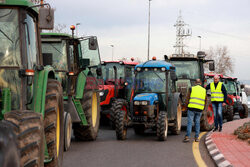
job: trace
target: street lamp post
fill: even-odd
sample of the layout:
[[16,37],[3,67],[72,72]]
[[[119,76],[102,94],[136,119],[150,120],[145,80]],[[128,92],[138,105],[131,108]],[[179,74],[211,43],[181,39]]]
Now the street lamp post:
[[78,27],[80,24],[81,23],[76,23],[76,36],[78,36]]
[[200,39],[199,42],[199,49],[201,52],[201,36],[196,36]]
[[114,50],[114,45],[110,45],[112,48],[112,60],[113,62]]
[[153,0],[149,0],[149,7],[148,20],[148,51],[147,56],[149,61],[150,47],[150,9],[151,1]]

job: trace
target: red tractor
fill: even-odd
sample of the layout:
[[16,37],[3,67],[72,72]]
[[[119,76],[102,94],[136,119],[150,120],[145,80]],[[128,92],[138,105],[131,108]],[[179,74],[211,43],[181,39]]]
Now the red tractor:
[[[223,107],[223,118],[227,120],[228,121],[232,121],[235,114],[236,113],[238,112],[240,116],[240,118],[247,118],[248,116],[248,108],[246,104],[242,104],[241,99],[241,90],[239,82],[237,82],[237,78],[226,76],[221,75],[223,74],[216,74],[220,76],[221,83],[222,82],[223,82],[227,90],[227,94],[228,92],[226,103],[227,105]],[[206,80],[206,84],[213,82],[213,78],[215,74],[216,73],[207,73],[209,74],[205,74]]]
[[102,68],[103,82],[99,88],[100,92],[101,108],[101,119],[102,123],[108,121],[114,129],[114,113],[118,110],[127,110],[134,92],[133,92],[132,88],[134,75],[134,67],[139,63],[132,60],[134,59],[130,59],[133,61],[127,62],[129,61],[103,61],[102,64]]

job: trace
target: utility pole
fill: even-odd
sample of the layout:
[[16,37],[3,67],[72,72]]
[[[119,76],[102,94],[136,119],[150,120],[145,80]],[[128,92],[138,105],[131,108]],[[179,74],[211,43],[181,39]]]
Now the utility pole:
[[150,49],[150,9],[151,1],[153,0],[149,0],[149,9],[148,13],[149,11],[148,16],[148,51],[147,56],[149,61]]
[[178,54],[183,54],[184,52],[184,48],[185,46],[183,40],[184,42],[184,38],[185,38],[192,35],[192,33],[190,29],[184,27],[188,25],[189,24],[186,24],[183,20],[181,13],[181,10],[179,13],[179,16],[174,27],[176,27],[176,44],[174,45],[175,49],[175,53]]
[[76,23],[76,35],[78,38],[78,26],[80,26],[80,23]]
[[196,36],[200,39],[199,42],[199,51],[201,51],[201,36]]
[[113,62],[114,50],[114,45],[110,45],[112,48],[112,60]]

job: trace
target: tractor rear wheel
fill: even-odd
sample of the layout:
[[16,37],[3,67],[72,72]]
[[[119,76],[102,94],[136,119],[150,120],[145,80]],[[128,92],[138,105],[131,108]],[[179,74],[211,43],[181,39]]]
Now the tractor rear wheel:
[[72,120],[70,114],[71,113],[64,112],[64,120],[65,118],[64,123],[64,151],[66,151],[70,148],[71,142],[71,138],[72,124]]
[[50,162],[43,164],[46,166],[44,167],[49,167],[62,166],[63,155],[64,147],[64,119],[63,100],[62,89],[61,85],[58,81],[53,79],[49,79],[48,81],[46,95],[45,108],[44,125],[44,129],[47,147],[49,155]]
[[212,106],[211,99],[209,96],[207,99],[207,102],[205,107],[202,113],[201,119],[200,120],[200,124],[201,130],[205,131],[209,131],[213,129],[214,125],[214,114]]
[[233,106],[231,105],[227,105],[226,110],[227,108],[226,115],[225,117],[228,122],[233,120],[234,116]]
[[157,136],[159,141],[165,141],[167,139],[168,127],[168,120],[167,113],[165,112],[160,112],[159,115],[157,123]]
[[81,101],[82,107],[84,111],[88,124],[88,126],[84,126],[80,123],[77,123],[73,125],[74,132],[75,138],[79,140],[90,141],[96,140],[99,129],[100,117],[100,100],[99,93],[98,93],[94,90],[87,90],[85,89],[84,91],[83,98]]
[[26,111],[12,111],[4,115],[5,120],[9,123],[12,127],[16,136],[17,136],[18,141],[17,141],[20,152],[21,157],[20,158],[20,167],[30,167],[43,166],[44,162],[44,138],[43,119],[42,115],[40,113],[36,113],[32,111]]
[[181,131],[182,114],[182,106],[181,108],[182,103],[180,97],[178,100],[177,106],[176,117],[174,121],[174,125],[171,129],[171,132],[176,135],[179,135]]
[[248,116],[248,106],[246,104],[242,104],[243,108],[243,110],[239,111],[239,115],[241,119],[249,117]]
[[11,124],[6,121],[1,121],[0,124],[0,166],[3,167],[19,167],[20,165],[20,154],[18,148],[17,140],[16,136],[13,131]]

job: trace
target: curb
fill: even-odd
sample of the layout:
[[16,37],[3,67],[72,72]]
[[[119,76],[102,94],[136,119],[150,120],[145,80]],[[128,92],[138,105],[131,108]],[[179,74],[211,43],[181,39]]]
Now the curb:
[[214,161],[217,166],[220,167],[233,167],[233,166],[229,161],[225,159],[224,155],[222,154],[214,143],[211,138],[212,131],[208,132],[205,139],[205,143],[208,151],[210,155]]

